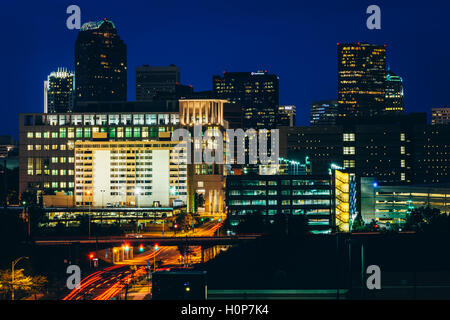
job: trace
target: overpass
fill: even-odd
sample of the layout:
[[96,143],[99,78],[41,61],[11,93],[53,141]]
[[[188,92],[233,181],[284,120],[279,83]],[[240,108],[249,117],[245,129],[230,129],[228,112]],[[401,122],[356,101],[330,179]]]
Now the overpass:
[[34,244],[41,246],[53,246],[76,245],[96,245],[119,246],[125,243],[127,243],[133,246],[142,244],[145,245],[152,245],[157,244],[161,246],[175,246],[179,245],[198,246],[232,245],[242,241],[255,240],[261,236],[260,234],[250,234],[246,235],[224,236],[202,236],[168,237],[128,237],[124,236],[98,237],[81,237],[68,239],[52,238],[41,238],[35,239]]

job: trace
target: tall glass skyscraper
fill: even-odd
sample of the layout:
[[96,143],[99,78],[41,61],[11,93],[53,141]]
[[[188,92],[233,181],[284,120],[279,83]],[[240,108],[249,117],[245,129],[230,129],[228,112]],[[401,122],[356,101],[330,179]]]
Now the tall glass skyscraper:
[[338,57],[338,103],[340,108],[341,116],[352,117],[371,117],[383,114],[385,104],[386,55],[386,49],[384,45],[377,45],[365,43],[341,44],[338,43],[337,49]]
[[47,81],[44,82],[44,113],[64,113],[73,111],[74,97],[75,81],[75,77],[74,73],[69,71],[65,68],[58,68],[56,72],[51,72],[48,76]]
[[126,101],[127,95],[127,56],[126,45],[117,33],[116,27],[112,21],[105,19],[101,21],[84,23],[81,28],[75,44],[75,53],[76,101]]
[[270,129],[276,127],[277,123],[277,117],[279,101],[279,89],[278,78],[275,74],[270,74],[266,71],[260,71],[256,72],[224,72],[222,76],[213,76],[213,91],[215,96],[220,99],[226,99],[233,103],[239,103],[242,107],[244,119],[243,124],[244,128],[265,129]]
[[325,100],[319,101],[312,102],[310,112],[310,126],[325,126],[336,125],[336,121],[338,116],[338,105],[337,101],[333,100]]
[[386,81],[385,104],[385,114],[396,114],[404,112],[403,96],[403,85],[402,78],[390,70],[388,70],[386,74]]

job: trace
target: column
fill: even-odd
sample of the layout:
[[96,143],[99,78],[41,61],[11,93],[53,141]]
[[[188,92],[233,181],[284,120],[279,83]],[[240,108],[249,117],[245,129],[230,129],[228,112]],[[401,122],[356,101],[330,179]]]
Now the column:
[[212,192],[210,189],[208,193],[209,200],[208,205],[208,210],[210,214],[212,211],[212,202],[213,204],[212,196]]
[[185,123],[185,106],[182,102],[182,105],[180,119],[181,124],[184,125]]

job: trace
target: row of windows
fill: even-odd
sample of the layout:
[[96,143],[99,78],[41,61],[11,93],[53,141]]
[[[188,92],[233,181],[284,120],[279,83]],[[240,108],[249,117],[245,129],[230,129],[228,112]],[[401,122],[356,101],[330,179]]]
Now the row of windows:
[[[281,206],[302,205],[330,205],[330,199],[295,199],[293,200],[281,200]],[[278,205],[278,200],[269,200],[259,199],[257,200],[230,200],[229,203],[230,206],[236,206],[257,205]]]
[[[264,180],[232,180],[228,183],[232,186],[268,186],[277,186],[278,182],[273,180],[266,181]],[[281,185],[303,186],[322,185],[329,185],[330,182],[327,180],[282,180]]]
[[[320,195],[329,195],[331,191],[327,190],[322,190],[318,189],[320,190],[283,190],[281,191],[281,195],[289,196],[291,195],[296,196],[301,195],[305,196]],[[265,196],[266,194],[266,190],[230,190],[229,193],[230,196]],[[271,190],[267,190],[267,195],[276,195],[278,194],[278,190],[273,189]]]
[[[153,114],[80,114],[45,115],[42,115],[40,119],[36,118],[36,124],[46,124],[54,126],[73,125],[149,125],[156,125],[179,124],[179,113],[173,113],[157,114]],[[25,125],[31,125],[32,123],[30,117],[34,117],[31,115],[27,115],[25,119]]]
[[27,138],[75,138],[91,138],[94,133],[109,133],[109,138],[149,138],[147,137],[158,138],[158,132],[170,132],[174,129],[171,127],[165,127],[161,126],[161,127],[113,127],[108,128],[104,127],[70,128],[60,128],[59,131],[31,132],[27,132]]
[[61,176],[67,176],[65,175],[73,176],[74,174],[74,170],[69,170],[63,169],[57,170],[55,169],[51,170],[47,169],[43,170],[37,169],[35,170],[31,169],[27,169],[27,174],[30,175],[42,175],[42,172],[44,175]]

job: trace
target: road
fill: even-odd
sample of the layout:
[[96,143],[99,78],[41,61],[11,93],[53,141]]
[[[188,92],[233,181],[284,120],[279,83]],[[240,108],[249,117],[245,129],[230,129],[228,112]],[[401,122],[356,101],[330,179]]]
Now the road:
[[[95,272],[86,277],[81,281],[79,289],[74,289],[62,300],[108,300],[118,295],[132,279],[145,275],[147,271],[145,268],[147,261],[151,264],[155,261],[162,261],[162,267],[167,266],[180,265],[183,258],[180,254],[177,247],[173,246],[161,246],[158,250],[144,252],[136,256],[131,260],[124,261],[119,264],[114,265]],[[222,222],[215,221],[211,221],[206,223],[196,231],[196,235],[201,236],[213,236],[216,230],[221,227]],[[200,261],[201,251],[201,247],[194,247],[190,255],[189,262],[196,263]]]

